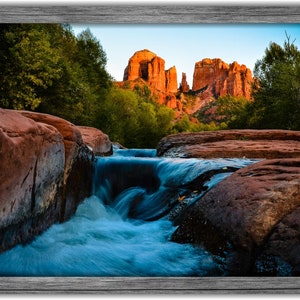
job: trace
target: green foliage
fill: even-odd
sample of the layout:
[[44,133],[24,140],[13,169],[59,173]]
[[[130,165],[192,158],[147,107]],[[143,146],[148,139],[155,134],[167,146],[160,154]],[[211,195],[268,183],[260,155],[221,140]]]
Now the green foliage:
[[254,102],[252,106],[248,107],[247,126],[255,128],[275,128],[300,130],[300,120],[299,116],[300,110],[300,53],[295,45],[290,42],[290,37],[287,36],[287,40],[284,44],[283,47],[275,43],[271,43],[265,52],[265,56],[256,62],[254,73],[257,79],[256,83],[254,84],[253,91]]
[[125,89],[112,88],[103,102],[97,113],[97,126],[109,135],[111,140],[116,141],[127,147],[135,147],[140,148],[144,147],[149,148],[155,147],[160,139],[164,136],[168,134],[171,127],[171,120],[173,120],[173,111],[164,106],[160,106],[153,101],[149,95],[147,97],[147,101],[137,92]]
[[135,84],[133,89],[136,94],[142,99],[146,102],[153,102],[153,97],[152,97],[150,88],[145,84],[141,83],[136,83],[138,84]]
[[190,121],[188,116],[185,113],[174,125],[173,131],[174,133],[183,132],[191,132],[192,130],[192,125]]
[[171,133],[188,132],[211,131],[219,130],[223,129],[227,129],[227,127],[224,123],[220,124],[216,123],[217,122],[212,121],[208,123],[205,123],[193,120],[190,120],[190,118],[187,114],[183,114],[179,120],[176,120]]
[[59,54],[51,46],[50,36],[48,32],[44,30],[42,25],[35,26],[27,24],[25,25],[9,25],[1,27],[0,31],[1,39],[1,55],[0,67],[1,71],[0,78],[1,83],[0,106],[15,109],[36,109],[43,100],[42,91],[46,90],[48,86],[52,85],[54,80],[58,79],[62,75],[62,71],[59,65]]
[[244,126],[243,121],[244,115],[247,110],[248,106],[251,102],[247,99],[243,97],[235,97],[230,95],[226,95],[218,98],[216,108],[217,106],[217,113],[220,117],[219,120],[219,124],[224,126],[225,123],[227,128],[241,128]]
[[243,127],[243,117],[245,113],[250,102],[249,100],[243,97],[236,97],[229,95],[224,95],[226,96],[221,96],[214,100],[210,102],[198,111],[195,116],[204,124],[214,124],[214,127],[218,127],[221,129],[232,128],[236,128]]
[[87,80],[96,88],[96,92],[101,92],[101,89],[105,88],[109,88],[111,85],[111,79],[110,75],[106,72],[105,68],[107,61],[106,54],[103,49],[100,43],[91,33],[89,29],[87,29],[80,34],[77,39],[77,46],[78,50],[77,57],[78,61],[81,66],[85,66],[84,70]]
[[106,56],[100,44],[89,31],[85,31],[76,38],[68,25],[50,24],[1,24],[0,29],[0,67],[1,71],[0,76],[1,83],[0,96],[0,106],[5,108],[34,110],[52,114],[62,117],[76,124],[93,125],[96,117],[95,112],[111,85],[111,79],[105,68]]

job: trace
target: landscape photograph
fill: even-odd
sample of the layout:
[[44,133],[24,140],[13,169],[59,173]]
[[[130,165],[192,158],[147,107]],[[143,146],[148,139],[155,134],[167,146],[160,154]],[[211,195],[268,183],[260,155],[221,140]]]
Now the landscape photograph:
[[292,277],[300,274],[300,24],[154,24],[2,23],[0,27],[0,277],[64,276],[101,277],[190,277],[261,276]]

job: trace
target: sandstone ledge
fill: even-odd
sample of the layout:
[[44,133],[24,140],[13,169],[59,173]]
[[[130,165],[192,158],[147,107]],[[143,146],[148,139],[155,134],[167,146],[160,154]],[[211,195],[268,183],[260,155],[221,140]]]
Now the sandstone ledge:
[[191,133],[184,133],[167,136],[160,141],[157,147],[157,156],[190,158],[188,157],[201,158],[215,158],[222,157],[226,158],[230,157],[241,158],[266,158],[270,159],[275,158],[281,158],[300,157],[300,132],[296,131],[278,130],[226,130],[222,131],[205,132]]

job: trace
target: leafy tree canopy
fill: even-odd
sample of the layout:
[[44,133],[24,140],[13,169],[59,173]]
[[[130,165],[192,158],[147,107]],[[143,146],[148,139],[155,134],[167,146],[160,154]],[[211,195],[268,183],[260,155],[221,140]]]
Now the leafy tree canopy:
[[101,104],[101,100],[106,94],[111,85],[111,76],[105,71],[106,61],[106,55],[100,44],[92,35],[89,30],[84,31],[76,39],[69,25],[51,24],[1,24],[0,29],[0,79],[1,83],[0,96],[0,106],[5,108],[34,110],[57,115],[77,124],[93,125],[95,118],[95,108]]
[[288,35],[283,47],[275,43],[271,43],[265,51],[264,57],[256,62],[254,74],[257,79],[253,88],[253,97],[254,99],[253,106],[249,108],[247,125],[250,127],[259,128],[300,129],[300,120],[299,116],[300,110],[300,53]]

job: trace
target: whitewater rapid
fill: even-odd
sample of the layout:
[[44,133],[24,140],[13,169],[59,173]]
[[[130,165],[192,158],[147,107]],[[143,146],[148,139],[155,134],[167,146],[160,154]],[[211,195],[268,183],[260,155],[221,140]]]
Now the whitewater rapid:
[[212,160],[188,159],[171,159],[155,157],[155,150],[149,150],[118,150],[113,157],[100,157],[96,159],[93,189],[92,195],[84,200],[78,207],[74,216],[68,222],[53,225],[29,244],[24,246],[20,245],[0,255],[0,276],[210,276],[223,274],[222,266],[214,256],[203,248],[185,244],[179,244],[171,241],[170,237],[176,229],[169,217],[170,213],[178,203],[178,198],[183,195],[195,202],[201,198],[202,191],[189,191],[188,187],[191,182],[208,170],[219,168],[225,171],[207,180],[205,191],[230,174],[226,168],[240,168],[254,162],[253,160],[224,159]]

